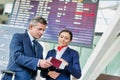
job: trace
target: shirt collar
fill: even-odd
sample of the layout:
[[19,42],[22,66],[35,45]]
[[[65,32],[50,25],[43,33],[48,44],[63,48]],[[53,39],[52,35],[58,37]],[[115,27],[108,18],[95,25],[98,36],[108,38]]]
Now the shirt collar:
[[[58,46],[56,46],[55,49],[56,51],[60,51],[58,49]],[[67,48],[69,46],[64,46],[62,49],[62,50]]]
[[31,43],[34,39],[28,30],[27,32],[31,41]]

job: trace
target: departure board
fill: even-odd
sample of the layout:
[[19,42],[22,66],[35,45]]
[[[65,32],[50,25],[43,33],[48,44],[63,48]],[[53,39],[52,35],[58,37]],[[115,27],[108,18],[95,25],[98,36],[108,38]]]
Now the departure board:
[[94,32],[95,28],[96,18],[98,6],[99,0],[15,0],[14,2],[14,6],[12,12],[12,13],[9,20],[9,25],[12,25],[21,27],[25,27],[27,28],[29,24],[30,19],[31,19],[36,16],[41,16],[45,18],[48,22],[47,28],[44,34],[40,40],[42,41],[51,42],[57,43],[58,34],[61,30],[66,28],[67,29],[71,30],[73,33],[73,39],[71,45],[86,47],[87,47],[91,48],[93,44]]

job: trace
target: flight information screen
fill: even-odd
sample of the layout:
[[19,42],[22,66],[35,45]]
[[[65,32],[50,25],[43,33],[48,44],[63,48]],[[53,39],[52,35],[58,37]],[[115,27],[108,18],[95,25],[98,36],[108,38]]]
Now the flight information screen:
[[71,45],[86,47],[92,47],[93,43],[94,32],[95,28],[96,18],[98,6],[99,0],[15,0],[14,2],[14,6],[12,12],[12,13],[9,20],[9,25],[12,25],[26,28],[30,25],[29,24],[30,19],[36,16],[41,16],[45,18],[48,22],[47,28],[44,34],[40,40],[42,41],[51,42],[57,43],[58,33],[63,29],[68,29],[72,31],[73,33],[73,39],[71,43]]

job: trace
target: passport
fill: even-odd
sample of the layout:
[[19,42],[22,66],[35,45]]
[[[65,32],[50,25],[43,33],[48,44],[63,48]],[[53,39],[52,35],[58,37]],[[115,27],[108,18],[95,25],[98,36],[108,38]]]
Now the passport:
[[49,58],[50,62],[54,65],[51,66],[55,66],[53,67],[60,69],[64,69],[65,65],[66,64],[58,59],[51,57],[50,56],[50,60]]
[[55,58],[53,58],[49,61],[52,62],[53,66],[57,68],[59,68],[62,62],[62,61],[59,60]]

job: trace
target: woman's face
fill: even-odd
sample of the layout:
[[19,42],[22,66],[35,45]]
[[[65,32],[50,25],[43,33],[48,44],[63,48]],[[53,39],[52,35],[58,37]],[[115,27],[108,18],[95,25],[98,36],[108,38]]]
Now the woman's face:
[[58,45],[61,46],[66,46],[71,42],[70,37],[71,37],[69,33],[67,32],[63,32],[59,35],[58,40]]

